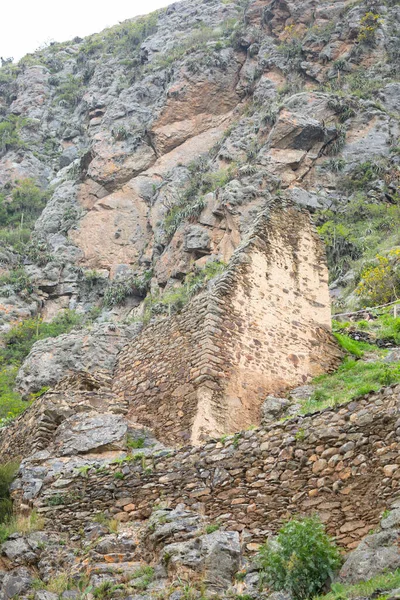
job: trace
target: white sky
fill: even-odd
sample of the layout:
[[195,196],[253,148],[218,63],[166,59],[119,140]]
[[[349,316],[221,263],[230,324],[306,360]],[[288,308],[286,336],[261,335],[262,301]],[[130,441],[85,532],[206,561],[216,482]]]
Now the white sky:
[[40,46],[51,41],[63,42],[71,39],[76,36],[84,37],[129,18],[139,15],[148,13],[172,3],[173,0],[29,0],[2,0],[0,11],[0,56],[5,58],[13,56],[16,61],[26,54],[34,51]]

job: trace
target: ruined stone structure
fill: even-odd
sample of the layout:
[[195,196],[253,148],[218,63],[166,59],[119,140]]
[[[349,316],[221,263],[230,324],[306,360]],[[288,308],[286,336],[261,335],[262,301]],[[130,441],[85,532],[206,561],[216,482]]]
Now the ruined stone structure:
[[[263,429],[250,430],[196,447],[189,446],[167,453],[142,458],[138,450],[133,460],[117,461],[102,469],[93,468],[84,476],[71,466],[69,472],[66,465],[61,479],[57,469],[47,470],[45,459],[42,463],[46,475],[40,495],[32,503],[46,519],[49,526],[65,530],[79,527],[93,519],[95,514],[106,511],[121,521],[144,519],[150,515],[153,507],[161,502],[173,507],[180,503],[197,510],[202,509],[209,518],[219,522],[228,529],[248,532],[249,551],[271,531],[276,531],[284,520],[299,514],[318,514],[341,545],[352,549],[377,524],[382,513],[399,494],[400,482],[399,436],[400,432],[400,386],[396,385],[334,409],[327,409],[318,414],[296,417],[284,423],[273,424]],[[18,505],[25,490],[20,480],[14,493]],[[62,496],[63,504],[55,507],[49,499],[54,495]]]
[[153,428],[158,438],[169,443],[199,442],[207,436],[233,432],[260,422],[259,409],[267,394],[282,392],[332,368],[340,355],[330,333],[330,305],[327,282],[328,275],[321,241],[314,231],[308,212],[290,207],[271,209],[260,214],[248,239],[235,253],[228,269],[211,288],[194,299],[177,315],[150,325],[121,353],[114,381],[114,391],[130,406],[129,413],[132,419]]
[[110,387],[111,381],[108,373],[98,371],[95,377],[88,373],[82,373],[67,377],[37,401],[7,427],[0,431],[0,452],[3,460],[13,460],[17,458],[29,456],[33,452],[44,450],[51,444],[53,437],[61,423],[70,416],[84,412],[88,414],[102,412],[108,412],[114,414],[124,414],[128,408],[120,404],[119,400],[111,391]]

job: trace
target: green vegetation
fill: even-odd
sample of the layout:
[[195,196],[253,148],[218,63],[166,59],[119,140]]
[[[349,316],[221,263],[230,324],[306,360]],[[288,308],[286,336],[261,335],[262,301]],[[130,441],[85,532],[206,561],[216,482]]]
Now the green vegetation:
[[34,285],[30,278],[23,267],[19,267],[0,276],[0,287],[2,296],[8,297],[14,294],[19,294],[23,297],[27,297],[34,292]]
[[131,576],[131,585],[137,590],[146,590],[152,582],[154,577],[154,569],[150,566],[146,565],[141,567],[134,572]]
[[85,62],[86,56],[97,56],[101,54],[109,54],[132,58],[138,51],[142,42],[157,30],[157,26],[159,10],[146,16],[136,18],[132,20],[128,20],[105,30],[100,33],[89,36],[81,46],[78,58],[78,62]]
[[83,82],[80,78],[75,76],[69,73],[66,78],[58,84],[57,89],[57,95],[56,95],[58,102],[61,102],[68,106],[76,106],[82,98],[84,91],[84,87]]
[[0,544],[7,540],[9,536],[16,532],[26,534],[43,529],[44,525],[43,519],[33,510],[30,515],[26,517],[20,516],[12,516],[6,519],[4,523],[0,524]]
[[400,317],[394,317],[391,313],[394,308],[388,308],[384,309],[379,309],[368,311],[373,317],[369,320],[362,320],[351,322],[340,322],[333,319],[333,329],[335,332],[348,334],[358,330],[365,332],[372,338],[373,343],[380,345],[390,344],[395,345],[400,345]]
[[[9,285],[12,289],[15,285],[15,291],[19,292],[26,288],[28,293],[32,292],[31,286],[22,266],[22,259],[26,257],[40,264],[45,264],[51,258],[47,250],[46,243],[32,240],[32,232],[34,224],[45,206],[50,195],[50,190],[42,191],[32,178],[27,178],[16,182],[15,188],[10,191],[0,190],[0,247],[10,247],[20,255],[20,265],[7,275],[3,275],[0,279],[0,286]],[[23,280],[28,285],[22,286]]]
[[17,182],[17,185],[8,196],[4,192],[0,193],[0,228],[31,228],[44,208],[49,197],[49,192],[41,190],[32,178],[27,178]]
[[[0,350],[0,426],[7,424],[9,420],[19,415],[29,404],[23,401],[18,393],[14,392],[15,379],[19,368],[36,341],[52,337],[56,337],[82,325],[82,317],[73,311],[68,310],[58,315],[51,323],[45,323],[39,318],[33,318],[20,322],[9,330],[2,338],[3,345]],[[47,390],[41,390],[31,396],[32,400]]]
[[383,21],[380,15],[372,12],[373,11],[369,11],[361,18],[359,34],[357,38],[359,42],[368,45],[372,45],[375,43],[376,33],[380,25]]
[[139,449],[144,447],[145,445],[145,439],[144,437],[140,437],[135,439],[132,438],[128,438],[127,443],[127,447],[131,449]]
[[104,294],[103,302],[104,306],[110,308],[121,304],[130,296],[134,296],[145,297],[149,287],[152,276],[152,271],[148,270],[139,276],[132,276],[122,279],[116,279],[110,282]]
[[213,523],[215,524],[208,524],[205,528],[205,532],[206,534],[210,534],[218,530],[219,530],[220,526],[218,523]]
[[71,310],[66,310],[55,317],[52,321],[48,323],[39,318],[33,318],[22,321],[12,328],[4,335],[3,340],[4,346],[0,350],[0,365],[19,365],[29,353],[33,345],[36,341],[45,339],[51,337],[56,337],[62,334],[82,326],[82,316]]
[[386,256],[379,254],[375,257],[374,264],[363,269],[361,273],[361,279],[356,288],[355,293],[366,303],[377,305],[388,303],[397,299],[400,294],[400,249],[396,248],[389,251]]
[[313,384],[317,386],[310,400],[303,404],[301,411],[304,414],[317,411],[327,407],[336,406],[357,398],[372,391],[378,391],[382,386],[389,385],[393,383],[400,382],[400,363],[386,363],[382,360],[377,360],[374,362],[357,361],[346,357],[340,367],[332,374],[323,375],[318,377],[313,380]]
[[20,138],[20,130],[30,122],[27,119],[11,114],[6,117],[3,117],[0,123],[0,155],[9,150],[23,148],[24,144]]
[[314,600],[352,600],[356,598],[369,598],[373,597],[386,598],[383,592],[397,589],[400,585],[400,569],[399,569],[391,573],[385,573],[377,576],[367,581],[355,584],[350,584],[346,585],[337,583],[331,585],[331,592],[325,595],[315,597]]
[[275,541],[267,542],[260,550],[259,560],[263,573],[263,580],[271,590],[289,592],[295,600],[303,600],[307,598],[311,598],[320,592],[328,580],[332,580],[334,573],[340,566],[340,555],[339,551],[327,534],[321,522],[315,518],[306,518],[299,520],[294,519],[286,523],[280,530]]
[[[371,266],[377,266],[380,254],[388,259],[392,272],[396,267],[397,257],[394,250],[393,255],[386,256],[389,250],[400,243],[400,199],[395,197],[393,203],[376,202],[367,197],[368,185],[380,176],[376,173],[377,167],[370,167],[370,163],[364,163],[351,173],[342,178],[341,185],[349,194],[353,194],[347,204],[334,211],[330,210],[320,210],[316,216],[318,230],[326,246],[330,276],[333,280],[343,275],[351,268],[355,269],[361,273],[366,267],[365,261],[371,261]],[[385,297],[393,296],[393,277],[384,290]],[[384,265],[387,272],[388,267]]]
[[144,304],[145,309],[144,314],[144,321],[147,322],[153,315],[166,314],[171,314],[182,309],[189,300],[206,286],[208,282],[224,271],[226,267],[225,263],[218,261],[210,261],[202,268],[188,274],[185,278],[181,286],[166,292],[160,296],[147,295]]
[[376,347],[372,345],[367,343],[354,340],[350,337],[342,333],[334,332],[334,336],[335,336],[340,346],[345,352],[354,356],[360,358],[364,355],[364,351],[372,351],[376,350]]
[[233,164],[225,169],[221,169],[215,172],[209,172],[209,162],[203,158],[189,164],[190,183],[176,203],[169,209],[166,217],[164,223],[165,230],[168,238],[171,238],[180,225],[187,219],[194,219],[199,216],[202,211],[205,207],[206,203],[203,197],[206,194],[224,186],[237,175],[237,166]]
[[100,514],[95,515],[93,521],[102,525],[108,529],[110,533],[118,533],[119,526],[119,522],[115,519],[108,517],[103,513],[98,513]]
[[0,524],[6,522],[10,517],[12,509],[12,504],[9,493],[9,489],[19,467],[19,464],[16,462],[8,462],[0,465]]

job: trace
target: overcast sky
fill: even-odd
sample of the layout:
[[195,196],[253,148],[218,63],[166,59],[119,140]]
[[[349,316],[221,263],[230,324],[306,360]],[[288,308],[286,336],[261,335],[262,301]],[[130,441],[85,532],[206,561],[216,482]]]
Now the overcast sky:
[[16,61],[26,54],[35,50],[40,46],[53,40],[59,42],[70,40],[76,36],[82,37],[102,30],[119,22],[137,15],[146,14],[158,8],[171,4],[173,0],[67,0],[63,2],[51,0],[2,0],[0,11],[0,56],[4,58],[13,56]]

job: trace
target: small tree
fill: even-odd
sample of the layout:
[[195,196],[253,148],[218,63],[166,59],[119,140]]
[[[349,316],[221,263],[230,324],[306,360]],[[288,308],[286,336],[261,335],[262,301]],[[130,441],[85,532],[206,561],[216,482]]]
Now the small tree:
[[321,592],[324,585],[333,575],[340,564],[340,555],[338,549],[326,533],[323,525],[317,518],[313,517],[290,521],[281,528],[276,539],[268,542],[261,548],[259,558],[261,566],[264,572],[264,580],[270,588],[277,591],[282,590],[290,593],[295,600],[302,600],[306,598],[311,598]]

